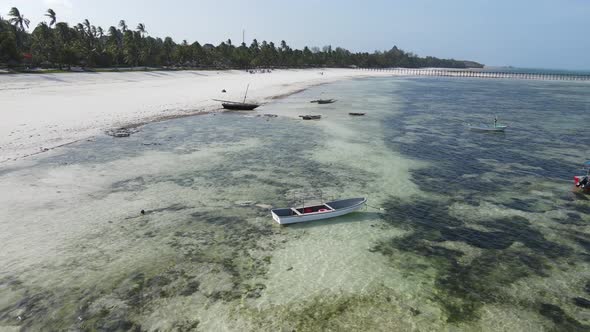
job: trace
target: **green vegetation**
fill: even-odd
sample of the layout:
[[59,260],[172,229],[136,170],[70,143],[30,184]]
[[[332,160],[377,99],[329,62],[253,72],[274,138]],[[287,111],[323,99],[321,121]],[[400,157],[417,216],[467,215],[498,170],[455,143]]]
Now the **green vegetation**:
[[162,39],[149,36],[144,23],[138,24],[135,30],[131,30],[125,21],[121,20],[117,27],[111,26],[106,31],[91,24],[88,19],[72,27],[64,22],[58,22],[58,16],[52,9],[48,9],[45,15],[49,21],[39,23],[32,32],[28,32],[30,21],[16,8],[11,8],[7,19],[0,18],[0,63],[10,67],[37,66],[63,69],[75,66],[108,68],[145,66],[152,67],[178,67],[227,69],[231,68],[282,67],[349,67],[353,66],[377,68],[392,67],[441,67],[464,68],[472,66],[481,67],[478,63],[429,57],[422,58],[394,47],[390,51],[369,53],[353,53],[345,49],[325,46],[321,49],[305,47],[303,50],[293,49],[283,40],[278,47],[272,42],[258,42],[255,38],[249,46],[244,43],[236,47],[229,39],[216,46],[209,44],[202,45],[197,42],[190,44],[185,40],[178,44],[169,37]]

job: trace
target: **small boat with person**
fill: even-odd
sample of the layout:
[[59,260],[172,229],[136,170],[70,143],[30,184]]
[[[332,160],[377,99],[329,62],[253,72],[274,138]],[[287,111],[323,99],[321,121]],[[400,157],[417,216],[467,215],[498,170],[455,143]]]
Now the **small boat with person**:
[[506,125],[502,125],[498,124],[497,117],[496,118],[495,116],[493,125],[482,124],[478,125],[467,124],[468,128],[472,131],[487,132],[504,132],[508,126]]
[[579,193],[581,193],[590,194],[590,161],[586,161],[583,165],[586,172],[586,173],[587,174],[583,175],[574,176],[574,186],[573,191]]
[[276,222],[280,224],[289,224],[313,221],[337,217],[356,211],[363,207],[366,203],[367,199],[363,197],[359,198],[354,198],[331,201],[320,204],[309,206],[271,209],[271,215]]
[[246,111],[253,110],[258,107],[260,106],[260,104],[250,103],[246,103],[246,98],[249,86],[249,84],[248,84],[244,98],[242,102],[215,99],[213,100],[222,102],[222,106],[224,109],[233,110],[237,110]]

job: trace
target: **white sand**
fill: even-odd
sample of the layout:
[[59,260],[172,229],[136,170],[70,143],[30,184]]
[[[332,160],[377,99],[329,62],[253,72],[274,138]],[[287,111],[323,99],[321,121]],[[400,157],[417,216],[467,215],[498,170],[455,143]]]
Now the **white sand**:
[[[0,136],[0,163],[18,159],[66,144],[101,134],[111,128],[148,122],[167,117],[188,115],[220,109],[220,103],[212,100],[213,98],[236,100],[241,100],[247,84],[251,84],[248,94],[249,101],[267,102],[274,97],[291,93],[310,86],[354,77],[391,75],[387,73],[348,69],[310,69],[306,70],[278,70],[264,74],[250,74],[244,71],[212,71],[84,73],[9,75],[0,75],[0,103],[1,107]],[[220,93],[225,88],[228,93]]]

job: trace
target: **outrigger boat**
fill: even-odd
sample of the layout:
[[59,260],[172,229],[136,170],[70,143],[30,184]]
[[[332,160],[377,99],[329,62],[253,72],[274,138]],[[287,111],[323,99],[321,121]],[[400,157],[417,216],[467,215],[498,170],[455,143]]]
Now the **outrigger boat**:
[[224,109],[233,110],[253,110],[258,107],[260,106],[260,104],[250,103],[246,103],[246,98],[249,86],[249,84],[248,84],[244,98],[242,102],[231,101],[215,99],[213,100],[222,102],[222,106]]
[[584,169],[586,170],[586,175],[584,175],[574,176],[574,186],[573,191],[581,193],[590,194],[590,161],[586,161],[583,165],[584,165]]
[[280,224],[288,224],[306,222],[336,217],[344,215],[355,211],[363,207],[366,204],[367,198],[350,198],[352,199],[347,199],[332,201],[321,204],[310,206],[306,206],[294,208],[284,208],[272,209],[271,212],[273,219]]

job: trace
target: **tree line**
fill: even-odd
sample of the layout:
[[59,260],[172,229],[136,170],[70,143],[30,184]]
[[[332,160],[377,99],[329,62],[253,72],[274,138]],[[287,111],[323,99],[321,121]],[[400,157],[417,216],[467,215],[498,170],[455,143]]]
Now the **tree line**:
[[133,67],[137,66],[160,67],[179,67],[227,69],[231,68],[282,67],[297,68],[314,67],[349,67],[353,66],[375,68],[400,67],[414,68],[425,67],[440,67],[453,68],[482,67],[476,62],[432,57],[421,57],[394,47],[388,51],[362,52],[354,53],[339,47],[334,49],[330,46],[295,49],[291,48],[283,39],[278,46],[271,42],[253,40],[249,46],[244,43],[235,46],[230,39],[217,45],[195,43],[190,44],[185,40],[177,44],[171,37],[155,38],[149,35],[144,24],[139,23],[135,29],[129,27],[125,20],[121,20],[117,26],[112,26],[105,30],[99,26],[92,25],[88,19],[73,26],[65,22],[58,22],[57,15],[54,10],[48,9],[45,14],[48,22],[41,22],[29,33],[30,22],[17,8],[13,7],[6,18],[0,17],[0,64],[15,67],[26,65],[58,68],[63,69],[73,66],[96,67]]

